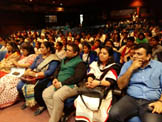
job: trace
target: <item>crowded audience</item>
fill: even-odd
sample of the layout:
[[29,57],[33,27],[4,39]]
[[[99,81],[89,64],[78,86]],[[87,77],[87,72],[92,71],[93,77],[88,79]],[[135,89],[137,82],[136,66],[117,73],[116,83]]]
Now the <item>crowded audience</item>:
[[[28,107],[38,106],[34,114],[35,115],[39,115],[47,108],[50,117],[48,122],[59,122],[63,116],[65,101],[72,97],[73,99],[72,103],[75,103],[76,111],[76,120],[83,122],[94,121],[101,122],[105,121],[110,122],[159,122],[162,117],[161,112],[162,114],[162,72],[161,68],[162,56],[162,32],[160,27],[144,19],[139,21],[123,20],[116,22],[107,22],[105,26],[92,28],[68,29],[69,30],[51,28],[39,30],[29,30],[19,31],[12,34],[5,38],[0,37],[0,108],[4,108],[12,105],[17,101],[25,101],[21,109]],[[105,97],[103,97],[100,104],[101,108],[94,111],[89,109],[82,100],[79,93],[79,90],[83,85],[90,89],[98,87],[104,87],[108,88]],[[117,101],[112,103],[113,99],[113,90],[117,88],[124,94],[119,94]],[[21,75],[12,73],[12,69],[23,69],[23,73]],[[117,64],[119,68],[110,68],[105,75],[104,72],[106,68],[113,64]],[[85,79],[88,81],[85,84],[81,85]],[[101,79],[101,77],[103,73],[105,78]],[[92,94],[91,99],[96,99]],[[94,106],[98,103],[97,102],[93,102]],[[105,111],[103,106],[107,106]],[[119,76],[116,75],[120,72]]]

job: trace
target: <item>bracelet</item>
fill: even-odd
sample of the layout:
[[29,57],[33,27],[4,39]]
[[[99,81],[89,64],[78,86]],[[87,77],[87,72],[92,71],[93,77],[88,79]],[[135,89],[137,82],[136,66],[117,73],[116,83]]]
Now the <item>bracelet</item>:
[[99,85],[101,85],[101,81],[99,81]]
[[36,79],[38,77],[38,73],[36,73],[35,75]]

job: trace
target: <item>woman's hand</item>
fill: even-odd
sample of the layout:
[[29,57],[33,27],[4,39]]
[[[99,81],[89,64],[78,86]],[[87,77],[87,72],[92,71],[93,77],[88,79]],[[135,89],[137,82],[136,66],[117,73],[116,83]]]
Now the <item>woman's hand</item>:
[[100,82],[101,81],[95,80],[87,82],[86,83],[86,87],[89,88],[94,88],[98,86],[99,86]]
[[30,76],[35,77],[36,72],[35,74],[35,72],[30,70],[26,70],[24,74],[26,76]]

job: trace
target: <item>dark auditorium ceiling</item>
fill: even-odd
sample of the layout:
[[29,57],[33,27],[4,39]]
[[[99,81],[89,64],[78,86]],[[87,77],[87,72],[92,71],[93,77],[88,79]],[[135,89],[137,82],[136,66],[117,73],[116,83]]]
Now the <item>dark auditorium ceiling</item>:
[[[85,10],[103,9],[110,9],[108,10],[115,9],[128,8],[130,4],[133,0],[0,0],[0,11],[15,11],[32,12],[39,12],[43,13],[50,12],[56,12],[58,11],[57,7],[63,7],[65,11],[71,11],[76,12]],[[145,6],[152,8],[156,8],[157,10],[158,6],[161,8],[159,2],[160,0],[142,0]]]

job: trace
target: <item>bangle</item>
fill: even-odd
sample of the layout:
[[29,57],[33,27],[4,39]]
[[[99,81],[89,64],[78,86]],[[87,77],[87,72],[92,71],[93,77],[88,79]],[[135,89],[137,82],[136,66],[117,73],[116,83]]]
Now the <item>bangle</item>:
[[35,75],[36,79],[38,77],[38,73],[36,73]]
[[101,85],[101,81],[99,81],[99,85]]

